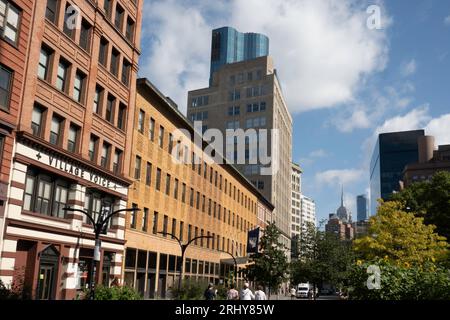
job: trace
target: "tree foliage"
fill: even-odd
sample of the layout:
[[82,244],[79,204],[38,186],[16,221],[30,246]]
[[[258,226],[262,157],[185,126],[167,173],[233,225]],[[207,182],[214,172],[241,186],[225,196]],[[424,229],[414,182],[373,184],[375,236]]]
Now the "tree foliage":
[[[450,274],[449,270],[428,263],[421,266],[409,266],[393,264],[384,259],[374,261],[356,264],[352,270],[349,277],[350,285],[349,291],[350,299],[355,300],[431,300],[450,299]],[[377,265],[380,269],[380,289],[369,289],[367,282],[369,275],[366,269],[371,265]]]
[[408,210],[415,213],[416,216],[424,218],[424,224],[431,224],[436,226],[436,232],[450,240],[450,172],[443,171],[435,174],[429,182],[420,182],[412,184],[400,192],[393,195],[391,200],[403,202]]
[[[126,286],[118,286],[106,287],[102,285],[98,285],[95,289],[95,300],[142,300],[142,296],[134,289],[130,287]],[[88,299],[89,295],[88,290],[85,295],[85,298]]]
[[286,278],[288,270],[288,265],[287,258],[285,254],[285,246],[279,242],[280,232],[274,223],[270,223],[264,231],[264,235],[260,238],[260,249],[258,253],[255,253],[250,256],[250,264],[244,271],[245,277],[252,281],[263,283],[271,289],[276,290],[283,282]]
[[299,249],[298,260],[291,262],[291,278],[294,283],[300,283],[309,282],[316,286],[321,286],[326,283],[336,286],[340,286],[345,283],[353,258],[350,242],[339,239],[336,235],[321,231],[312,224],[309,224],[306,231],[301,234],[298,245]]
[[416,217],[413,213],[405,212],[405,204],[396,201],[384,202],[380,201],[380,206],[376,215],[370,218],[368,235],[354,241],[354,249],[357,254],[362,260],[369,261],[379,259],[384,259],[396,264],[422,265],[428,262],[434,263],[436,261],[444,259],[448,252],[448,245],[444,238],[433,231],[437,228],[433,225],[425,225],[422,218]]

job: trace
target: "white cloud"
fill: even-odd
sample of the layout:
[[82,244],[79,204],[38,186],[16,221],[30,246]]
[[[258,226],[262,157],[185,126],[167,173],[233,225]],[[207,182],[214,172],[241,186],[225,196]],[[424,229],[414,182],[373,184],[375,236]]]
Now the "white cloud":
[[450,144],[450,114],[446,114],[432,120],[425,126],[425,131],[427,135],[433,135],[436,140],[436,144],[439,145]]
[[417,63],[415,59],[411,59],[410,61],[406,62],[403,63],[401,67],[401,72],[402,76],[407,77],[414,74],[416,72],[417,68]]
[[300,158],[299,162],[300,166],[306,166],[312,164],[315,160],[329,156],[328,152],[323,149],[318,149],[310,152],[307,157],[301,158]]
[[450,15],[448,16],[444,19],[444,24],[448,26],[450,26]]
[[388,44],[385,30],[390,20],[386,13],[382,11],[383,30],[371,30],[366,27],[368,1],[364,4],[354,0],[332,1],[301,0],[295,1],[273,0],[266,1],[252,0],[216,1],[212,3],[208,1],[189,2],[168,0],[166,1],[145,1],[144,19],[143,46],[152,46],[150,57],[142,59],[140,74],[149,78],[165,93],[171,96],[180,105],[180,109],[185,110],[187,90],[208,86],[211,29],[225,25],[233,26],[243,32],[257,32],[267,34],[270,39],[270,51],[275,61],[290,110],[295,112],[335,106],[352,100],[363,84],[366,77],[384,69],[387,61]]
[[365,178],[365,171],[361,169],[338,169],[334,170],[330,170],[316,173],[315,178],[316,182],[320,185],[326,185],[335,187],[341,185],[347,185],[356,182],[361,181],[361,179]]
[[403,131],[414,130],[423,128],[424,124],[431,119],[428,113],[429,109],[429,105],[424,105],[413,110],[402,116],[398,116],[391,118],[387,120],[380,126],[375,130],[375,135],[382,133],[394,132],[399,131]]

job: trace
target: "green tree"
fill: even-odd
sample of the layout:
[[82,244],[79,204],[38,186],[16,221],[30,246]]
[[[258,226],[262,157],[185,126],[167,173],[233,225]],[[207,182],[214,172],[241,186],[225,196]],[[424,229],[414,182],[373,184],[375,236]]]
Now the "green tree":
[[244,270],[244,274],[247,279],[264,284],[271,290],[276,290],[283,282],[286,279],[288,270],[288,264],[285,252],[286,248],[283,244],[279,242],[280,232],[274,223],[270,223],[264,231],[264,233],[260,240],[260,245],[259,252],[255,253],[250,256],[250,265]]
[[393,201],[387,202],[380,201],[380,205],[377,214],[370,218],[368,235],[354,241],[354,249],[358,257],[365,261],[370,261],[378,259],[384,259],[392,263],[410,265],[422,265],[428,262],[433,263],[439,260],[444,260],[448,252],[448,245],[444,237],[440,236],[434,232],[436,227],[433,225],[425,225],[422,218],[417,217],[412,213],[405,211],[405,204]]
[[394,201],[399,201],[404,203],[408,211],[414,212],[416,216],[424,218],[424,223],[428,225],[436,225],[436,232],[450,240],[450,172],[443,171],[435,174],[429,182],[422,182],[414,183],[400,192],[393,195],[391,199]]
[[308,225],[306,231],[301,234],[298,245],[299,251],[298,259],[291,263],[291,280],[295,283],[302,283],[309,282],[313,284],[314,288],[321,287],[326,283],[338,287],[346,284],[347,275],[350,270],[353,260],[353,254],[351,248],[351,242],[339,239],[335,234],[328,233],[320,230],[324,222],[323,221],[317,229],[312,223]]

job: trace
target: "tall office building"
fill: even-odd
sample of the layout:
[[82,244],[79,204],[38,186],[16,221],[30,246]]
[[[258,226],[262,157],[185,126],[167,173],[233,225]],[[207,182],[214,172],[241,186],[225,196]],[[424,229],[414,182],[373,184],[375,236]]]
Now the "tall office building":
[[415,131],[396,132],[379,134],[371,159],[370,170],[370,211],[372,215],[376,213],[378,205],[377,200],[380,199],[387,200],[392,193],[400,189],[400,183],[406,165],[418,162],[419,158],[418,138],[424,136],[424,130],[413,130]]
[[[90,281],[91,262],[94,254],[94,231],[91,223],[83,213],[64,211],[66,206],[87,212],[96,219],[99,215],[125,208],[131,181],[127,178],[131,153],[131,136],[133,121],[140,36],[141,16],[143,1],[105,0],[74,0],[18,1],[0,0],[0,18],[6,1],[7,19],[1,19],[0,23],[8,21],[4,34],[21,50],[26,46],[25,61],[22,54],[16,56],[17,67],[23,63],[24,69],[10,72],[14,90],[23,87],[22,100],[15,93],[11,94],[11,106],[18,115],[12,158],[10,182],[8,186],[4,228],[4,240],[1,245],[0,278],[6,285],[22,285],[29,297],[39,299],[73,299]],[[102,242],[99,262],[94,275],[96,282],[109,286],[114,279],[121,284],[125,235],[125,213],[113,217],[105,233],[101,237]]]
[[[269,136],[247,137],[245,144],[245,161],[235,165],[275,206],[274,221],[283,234],[281,240],[286,247],[290,249],[291,219],[292,119],[288,110],[271,56],[265,56],[257,58],[234,63],[224,64],[213,74],[213,80],[210,86],[206,88],[190,91],[188,95],[188,116],[191,121],[202,121],[203,129],[218,129],[224,134],[223,143],[226,148],[226,158],[235,163],[238,158],[242,159],[234,149],[237,139],[230,136],[226,138],[226,130],[234,131],[238,129],[255,129],[259,134],[262,129],[269,129]],[[268,173],[260,158],[253,162],[254,157],[258,152],[272,156],[271,166],[273,171]],[[258,142],[258,147],[249,143],[250,138]],[[271,132],[278,132],[273,137]]]
[[222,27],[212,31],[211,57],[210,74],[210,83],[211,85],[213,75],[222,65],[232,63],[249,60],[268,55],[269,53],[269,40],[267,36],[256,33],[242,33],[231,27]]
[[368,199],[366,195],[358,195],[357,198],[357,221],[365,221],[367,220],[369,216],[368,211]]
[[291,188],[292,190],[291,215],[291,258],[295,259],[298,255],[298,243],[301,232],[301,177],[302,171],[299,165],[295,163],[292,163],[292,174],[291,178],[292,184]]

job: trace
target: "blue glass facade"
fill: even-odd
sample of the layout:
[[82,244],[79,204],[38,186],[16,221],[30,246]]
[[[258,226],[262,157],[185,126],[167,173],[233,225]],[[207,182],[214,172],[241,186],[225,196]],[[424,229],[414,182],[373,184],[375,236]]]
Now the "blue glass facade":
[[357,221],[364,221],[368,219],[368,200],[366,196],[364,195],[361,195],[357,196]]
[[223,27],[212,30],[211,60],[210,73],[210,83],[214,72],[218,70],[222,65],[232,63],[249,60],[268,55],[269,53],[269,40],[267,36],[256,33],[242,33],[231,27]]
[[402,180],[402,172],[407,164],[418,162],[418,138],[424,135],[424,130],[417,130],[413,131],[399,132],[380,134],[373,152],[370,167],[370,212],[375,215],[378,204],[376,200],[380,199],[387,200],[392,193],[399,190],[399,181]]

